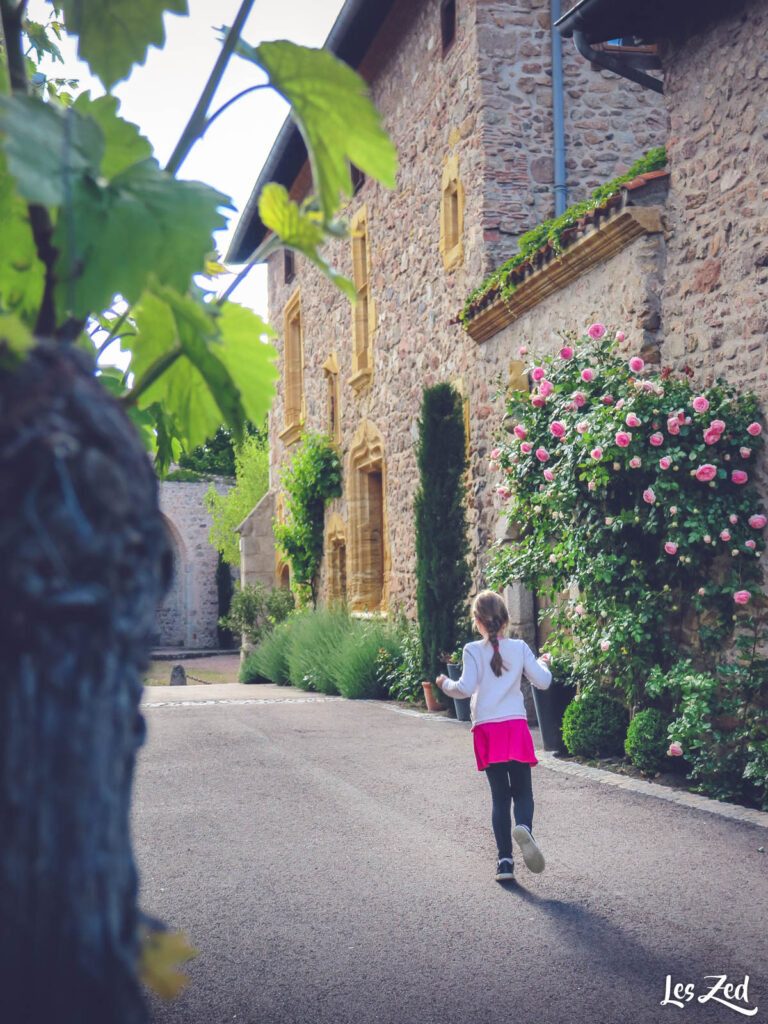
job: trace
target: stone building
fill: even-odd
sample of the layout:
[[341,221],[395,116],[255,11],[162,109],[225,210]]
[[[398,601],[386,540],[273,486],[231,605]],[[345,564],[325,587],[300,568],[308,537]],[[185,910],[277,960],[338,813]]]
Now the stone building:
[[[271,496],[263,508],[280,516],[279,472],[303,431],[325,430],[340,444],[344,456],[343,495],[328,506],[321,595],[346,597],[352,609],[400,607],[412,613],[415,596],[413,498],[418,484],[414,445],[424,387],[450,380],[464,396],[470,448],[469,518],[476,582],[481,583],[484,555],[495,536],[497,516],[486,459],[499,419],[494,377],[517,372],[510,342],[481,343],[455,321],[468,295],[496,265],[513,254],[517,237],[618,174],[667,136],[666,115],[659,95],[606,71],[595,72],[570,46],[563,48],[553,22],[560,4],[528,0],[348,0],[325,45],[362,73],[401,157],[396,189],[391,192],[355,173],[356,191],[347,208],[351,238],[328,245],[328,261],[353,279],[360,299],[354,307],[303,259],[281,250],[268,258],[270,318],[277,329],[281,379],[270,416]],[[299,200],[311,189],[305,149],[296,128],[286,122],[260,175],[229,252],[230,262],[242,262],[258,251],[266,236],[255,199],[266,180],[278,180]],[[576,309],[553,299],[546,327],[573,326],[599,311],[611,280],[580,295]],[[625,317],[652,323],[647,281],[626,283]],[[651,275],[658,273],[656,243],[643,234]],[[257,508],[248,530],[265,537]],[[274,579],[286,569],[274,555]]]
[[155,646],[160,648],[209,649],[218,647],[217,624],[219,612],[216,576],[218,560],[217,550],[208,542],[212,518],[205,507],[204,498],[212,483],[218,493],[224,494],[234,481],[224,478],[214,478],[210,481],[191,482],[163,481],[159,489],[159,502],[173,550],[173,573],[171,586],[158,610]]

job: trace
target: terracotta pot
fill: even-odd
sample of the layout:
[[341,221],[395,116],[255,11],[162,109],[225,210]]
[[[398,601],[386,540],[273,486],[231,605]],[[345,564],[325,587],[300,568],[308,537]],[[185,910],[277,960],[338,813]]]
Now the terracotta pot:
[[422,683],[427,709],[429,711],[437,711],[442,710],[442,705],[436,697],[433,688],[433,683],[426,681]]

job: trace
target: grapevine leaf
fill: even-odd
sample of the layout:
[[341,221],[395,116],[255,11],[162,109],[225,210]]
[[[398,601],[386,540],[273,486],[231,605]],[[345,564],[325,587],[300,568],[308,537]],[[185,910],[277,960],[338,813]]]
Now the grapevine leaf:
[[92,72],[99,77],[108,91],[118,81],[126,77],[135,63],[143,63],[150,44],[162,48],[165,41],[163,15],[165,11],[186,15],[188,11],[187,0],[60,0],[68,32],[79,36],[78,56],[89,64]]
[[197,951],[190,946],[184,932],[167,932],[152,930],[143,936],[142,941],[139,975],[146,985],[163,998],[170,999],[177,995],[189,979],[178,970],[178,965],[197,956]]
[[81,94],[72,106],[74,110],[85,117],[91,117],[97,122],[103,134],[105,146],[100,168],[101,175],[108,180],[135,164],[153,156],[152,146],[135,125],[117,116],[118,101],[115,97],[107,95],[92,101],[89,93]]
[[330,220],[338,205],[339,193],[351,196],[353,191],[349,166],[350,161],[366,174],[390,188],[395,187],[396,151],[381,123],[380,115],[369,98],[367,85],[358,74],[327,50],[310,49],[285,41],[267,42],[254,49],[241,40],[235,51],[243,58],[255,63],[267,73],[270,83],[291,105],[293,117],[306,143],[314,182],[317,189],[325,222]]
[[15,312],[33,327],[43,293],[45,270],[38,256],[29,220],[27,204],[16,194],[14,181],[5,171],[4,157],[0,151],[0,223],[2,227],[2,245],[0,249],[0,308]]
[[300,252],[313,262],[320,270],[350,298],[354,300],[356,296],[354,283],[331,268],[319,253],[318,248],[324,240],[324,229],[317,216],[303,210],[291,199],[283,186],[276,183],[267,183],[259,196],[259,215],[265,227],[279,235],[282,243]]
[[261,423],[270,407],[275,393],[275,381],[280,377],[276,366],[277,354],[272,346],[260,340],[263,335],[274,335],[274,331],[253,312],[229,301],[222,307],[218,320],[221,342],[217,351],[219,356],[228,369],[240,390],[247,419],[254,423]]
[[35,341],[31,330],[23,323],[19,317],[13,314],[0,312],[0,364],[15,363],[30,349],[34,346]]

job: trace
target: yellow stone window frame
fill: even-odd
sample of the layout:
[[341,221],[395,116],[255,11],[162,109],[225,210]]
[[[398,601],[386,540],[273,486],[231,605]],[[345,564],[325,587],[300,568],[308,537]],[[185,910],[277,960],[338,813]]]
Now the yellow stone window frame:
[[352,375],[348,382],[357,392],[372,382],[373,370],[373,336],[376,322],[375,307],[370,291],[371,269],[367,206],[363,206],[351,217],[349,226],[352,262],[352,278],[356,293],[356,302],[352,304],[352,331],[353,335],[352,356]]
[[284,395],[284,425],[278,436],[287,445],[294,443],[300,437],[306,416],[304,378],[304,349],[303,326],[301,310],[301,290],[299,286],[294,292],[286,304],[283,315],[283,373]]
[[333,351],[322,366],[326,379],[326,427],[328,435],[337,445],[341,445],[341,400],[339,378],[338,352]]
[[327,585],[328,601],[346,603],[347,594],[347,566],[346,531],[344,521],[339,513],[333,513],[329,518],[326,531],[326,541],[325,550],[327,569]]
[[453,271],[464,262],[463,240],[465,196],[463,187],[459,174],[459,159],[456,153],[446,159],[443,167],[441,187],[440,226],[440,239],[439,248],[445,271]]
[[[360,425],[350,445],[347,475],[347,544],[346,579],[349,607],[354,612],[387,612],[391,572],[391,558],[388,535],[388,521],[386,504],[387,474],[383,438],[378,429],[365,419]],[[376,528],[381,531],[380,537],[374,537]],[[377,487],[371,488],[372,477]]]

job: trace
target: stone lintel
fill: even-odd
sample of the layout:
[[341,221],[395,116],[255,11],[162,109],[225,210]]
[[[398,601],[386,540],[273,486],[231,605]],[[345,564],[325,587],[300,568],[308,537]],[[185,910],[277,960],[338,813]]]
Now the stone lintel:
[[574,243],[559,256],[553,256],[541,269],[531,270],[507,300],[499,298],[472,319],[466,329],[475,342],[486,341],[551,295],[565,287],[597,266],[608,261],[642,235],[663,232],[663,208],[659,206],[630,206],[623,209]]

